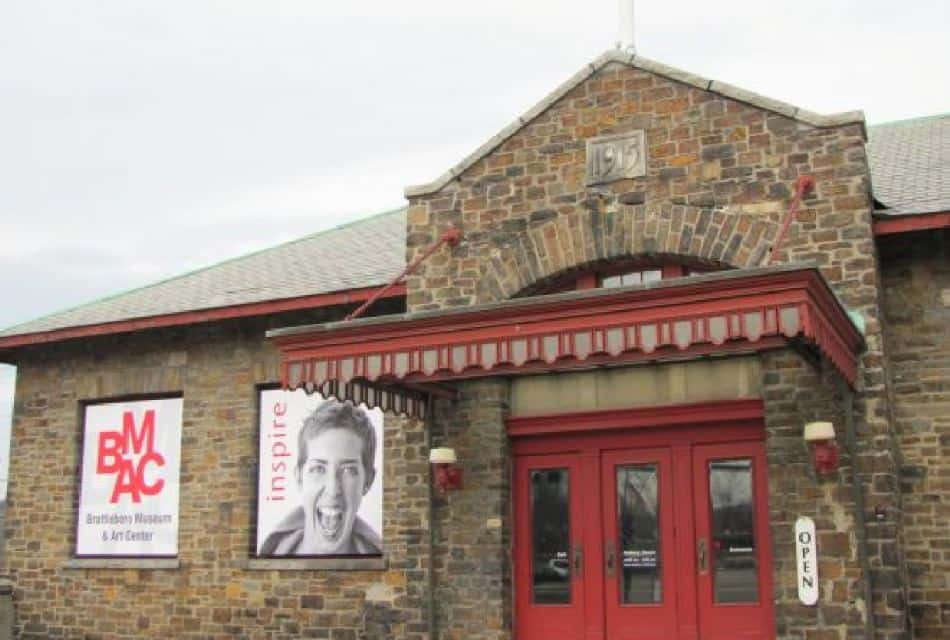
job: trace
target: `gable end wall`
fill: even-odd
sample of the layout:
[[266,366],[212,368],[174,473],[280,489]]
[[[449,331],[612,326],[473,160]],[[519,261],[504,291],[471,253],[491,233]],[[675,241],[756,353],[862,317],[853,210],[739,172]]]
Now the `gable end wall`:
[[[816,179],[816,189],[806,200],[775,263],[813,261],[848,308],[864,315],[868,326],[855,407],[858,455],[856,462],[865,502],[892,514],[886,520],[868,522],[866,542],[837,537],[825,557],[841,561],[840,572],[823,593],[825,613],[801,612],[794,593],[779,586],[790,577],[776,561],[776,596],[782,637],[857,637],[873,624],[878,638],[906,638],[905,585],[900,532],[901,506],[897,483],[897,455],[887,399],[880,315],[878,264],[871,224],[871,203],[863,124],[857,123],[821,128],[616,62],[592,75],[435,193],[411,197],[407,217],[407,259],[413,260],[450,225],[463,230],[461,245],[435,253],[407,283],[407,306],[410,311],[447,308],[503,300],[565,272],[624,257],[666,257],[678,255],[732,267],[758,266],[787,209],[797,177],[806,173]],[[823,391],[827,381],[799,370],[783,358],[762,358],[770,460],[794,460],[797,482],[773,467],[772,491],[799,491],[805,499],[786,501],[804,511],[821,484],[811,475],[799,433],[806,420],[839,416],[841,399]],[[589,188],[585,184],[586,141],[590,138],[644,129],[647,149],[647,176]],[[850,497],[849,460],[828,498],[841,513],[856,529],[863,519]],[[776,549],[789,549],[784,514],[772,518]],[[860,553],[851,544],[866,546],[870,575],[861,568]],[[838,606],[860,612],[856,617],[832,612]],[[871,584],[872,603],[865,602],[865,585]],[[782,401],[790,392],[797,400],[792,406]]]

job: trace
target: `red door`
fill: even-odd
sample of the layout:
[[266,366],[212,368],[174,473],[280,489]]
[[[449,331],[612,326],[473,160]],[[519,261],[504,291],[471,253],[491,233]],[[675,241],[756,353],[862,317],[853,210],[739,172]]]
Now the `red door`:
[[607,637],[619,640],[665,640],[677,636],[675,596],[677,592],[677,561],[675,549],[673,504],[674,500],[671,451],[667,449],[655,449],[605,451],[601,457],[601,488],[603,520],[601,526],[604,542],[604,596]]
[[710,640],[762,639],[762,629],[771,629],[772,615],[770,603],[772,595],[768,527],[767,510],[756,506],[763,504],[767,485],[764,450],[761,443],[732,443],[696,446],[693,453],[693,476],[695,489],[698,592],[699,620],[703,638]]
[[764,446],[758,429],[644,429],[611,433],[562,435],[513,441],[515,462],[515,637],[519,640],[631,640],[775,638],[771,598],[771,557],[768,537]]
[[583,578],[583,494],[585,482],[581,477],[581,466],[577,456],[564,455],[519,456],[515,470],[515,528],[524,539],[525,558],[516,564],[515,581],[519,586],[516,597],[518,636],[545,638],[583,638],[585,618],[585,584]]

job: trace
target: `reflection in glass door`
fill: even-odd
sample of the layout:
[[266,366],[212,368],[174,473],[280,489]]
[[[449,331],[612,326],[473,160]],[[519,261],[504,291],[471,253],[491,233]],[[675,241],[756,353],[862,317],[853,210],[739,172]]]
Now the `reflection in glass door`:
[[568,469],[534,469],[530,471],[531,516],[532,528],[531,546],[532,550],[532,597],[534,604],[569,604],[571,600],[569,551],[571,546],[569,502],[570,490],[570,475]]
[[620,595],[620,604],[655,604],[662,602],[662,568],[659,517],[660,513],[658,465],[654,463],[616,467],[617,514],[616,525]]
[[709,498],[711,515],[710,554],[712,561],[713,600],[717,603],[753,603],[758,601],[758,587],[752,477],[752,461],[746,457],[736,459],[714,460],[708,462]]

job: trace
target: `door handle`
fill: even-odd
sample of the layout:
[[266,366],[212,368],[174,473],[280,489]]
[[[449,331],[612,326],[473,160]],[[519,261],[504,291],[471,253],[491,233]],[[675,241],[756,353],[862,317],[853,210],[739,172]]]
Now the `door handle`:
[[616,552],[614,540],[607,540],[605,547],[605,564],[607,577],[614,577],[616,560]]
[[708,570],[708,559],[707,540],[703,538],[698,539],[697,552],[697,559],[698,569],[700,573],[706,573]]
[[582,571],[583,557],[583,550],[581,545],[573,545],[573,568],[575,577],[579,577]]

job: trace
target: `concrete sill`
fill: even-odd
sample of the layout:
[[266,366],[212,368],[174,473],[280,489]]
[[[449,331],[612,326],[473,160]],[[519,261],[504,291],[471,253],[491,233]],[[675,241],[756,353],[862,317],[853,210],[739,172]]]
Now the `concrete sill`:
[[176,558],[73,558],[66,561],[60,566],[64,569],[158,569],[165,570],[170,569],[174,570],[180,568],[180,560]]
[[251,558],[244,561],[242,568],[252,570],[303,571],[377,571],[386,570],[388,560],[384,557],[356,558]]

